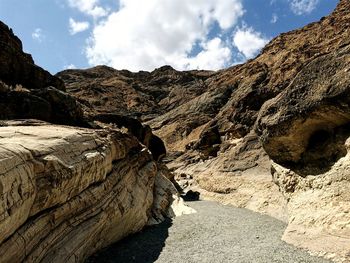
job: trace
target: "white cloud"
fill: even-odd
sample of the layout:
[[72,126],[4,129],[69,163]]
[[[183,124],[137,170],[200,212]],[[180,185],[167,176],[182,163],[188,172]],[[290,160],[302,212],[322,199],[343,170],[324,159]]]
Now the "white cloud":
[[84,21],[82,22],[75,21],[73,18],[70,18],[69,21],[69,31],[71,35],[78,34],[76,33],[82,32],[88,29],[90,25],[89,22]]
[[[225,66],[231,58],[231,53],[225,41],[221,39],[221,34],[233,28],[244,12],[241,0],[153,0],[120,0],[120,9],[116,12],[112,13],[104,20],[96,25],[87,46],[86,53],[90,65],[106,64],[119,69],[126,68],[133,71],[142,70],[150,70],[168,63],[178,69],[185,69],[203,67],[214,69]],[[208,34],[216,23],[220,32],[216,32],[209,40]],[[195,47],[200,47],[197,51]],[[193,55],[195,51],[198,55]]]
[[275,24],[278,20],[279,18],[277,14],[275,12],[274,14],[273,12],[272,17],[270,21],[270,23]]
[[215,70],[220,69],[226,66],[230,61],[232,55],[229,47],[222,42],[224,41],[217,37],[201,44],[202,49],[203,50],[193,57],[187,57],[183,59],[180,63],[175,63],[175,67],[183,69],[200,69]]
[[246,28],[238,29],[235,33],[233,37],[233,42],[234,44],[241,53],[247,58],[252,58],[265,46],[268,41],[268,39],[262,36],[260,32],[256,32],[253,28],[249,27],[250,28]]
[[315,9],[318,4],[319,0],[291,0],[290,4],[291,8],[292,11],[297,15],[309,14],[310,13]]
[[42,29],[40,28],[36,28],[32,34],[33,35],[31,35],[33,39],[40,43],[44,40],[45,36],[43,33]]
[[70,7],[78,9],[79,11],[87,15],[89,15],[93,17],[95,19],[107,16],[108,14],[108,10],[100,6],[99,1],[100,0],[67,0]]
[[66,65],[65,64],[64,69],[76,69],[77,67],[73,64],[68,64],[70,65]]

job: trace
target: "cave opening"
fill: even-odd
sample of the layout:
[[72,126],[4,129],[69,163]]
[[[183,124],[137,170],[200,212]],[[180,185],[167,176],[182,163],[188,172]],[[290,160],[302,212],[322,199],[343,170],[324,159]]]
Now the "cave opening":
[[308,142],[308,147],[307,145],[306,151],[315,151],[322,150],[322,148],[326,147],[327,143],[331,142],[332,136],[331,132],[323,129],[322,130],[318,130],[311,135]]

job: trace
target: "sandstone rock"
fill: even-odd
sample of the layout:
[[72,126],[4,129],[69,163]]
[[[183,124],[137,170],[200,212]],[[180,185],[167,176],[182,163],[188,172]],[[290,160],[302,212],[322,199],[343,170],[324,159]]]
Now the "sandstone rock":
[[267,102],[261,111],[257,129],[261,136],[264,148],[271,158],[282,163],[300,163],[302,158],[308,158],[308,162],[320,162],[315,155],[314,160],[310,159],[312,151],[321,150],[324,159],[336,157],[336,152],[322,151],[321,148],[331,143],[336,134],[334,134],[333,130],[349,122],[350,118],[349,99],[347,95],[350,88],[350,69],[349,64],[350,58],[349,53],[350,49],[350,45],[347,45],[332,53],[318,57],[304,67],[286,90],[273,99]]
[[275,162],[272,169],[273,179],[288,201],[289,225],[283,237],[286,241],[330,257],[337,255],[336,259],[342,261],[350,260],[348,256],[350,249],[350,238],[349,196],[348,192],[350,179],[348,171],[350,109],[349,104],[350,74],[350,45],[346,45],[331,53],[320,56],[304,66],[287,89],[275,98],[267,102],[261,111],[256,130],[261,134],[262,143],[265,150]]
[[[166,217],[172,217],[195,211],[184,204],[172,182],[174,177],[167,168],[159,162],[166,154],[164,143],[160,138],[153,134],[151,128],[130,117],[113,114],[98,115],[99,110],[94,111],[86,101],[80,100],[84,105],[65,91],[65,87],[62,81],[34,64],[30,55],[23,53],[21,42],[6,25],[0,22],[0,262],[80,262],[96,251],[132,233],[139,231],[148,223],[159,223]],[[173,69],[165,67],[159,70],[169,74],[182,83],[191,80],[191,73],[177,75]],[[95,129],[51,125],[46,122],[91,128]],[[129,79],[132,73],[122,70],[122,75]],[[103,76],[108,75],[109,68],[103,67]],[[139,73],[138,76],[147,76],[147,73]],[[156,83],[162,83],[163,79],[158,79]],[[123,132],[125,127],[129,133]]]
[[345,144],[347,151],[347,155],[336,162],[329,171],[313,176],[314,175],[303,176],[291,170],[274,163],[273,166],[273,176],[274,180],[288,201],[287,209],[290,216],[288,222],[288,226],[283,236],[283,240],[296,246],[308,249],[314,253],[334,260],[337,262],[349,262],[350,258],[349,254],[350,248],[350,198],[349,194],[350,180],[348,168],[349,164],[349,153],[350,141],[348,138]]
[[157,224],[164,221],[165,218],[172,218],[186,214],[189,214],[197,212],[193,208],[186,206],[183,199],[180,196],[177,190],[172,182],[167,178],[168,174],[168,169],[164,166],[160,165],[158,168],[158,172],[155,179],[154,200],[152,210],[152,216],[148,223],[150,225]]
[[[50,125],[28,120],[22,127],[20,122],[3,122],[0,131],[0,167],[2,167],[0,181],[0,262],[81,262],[93,252],[134,232],[138,231],[148,222],[154,198],[154,184],[157,173],[157,166],[147,149],[140,145],[136,138],[116,131],[80,129],[76,128]],[[169,202],[157,210],[167,215],[170,204],[167,196],[163,196],[163,202]],[[170,185],[160,183],[162,191],[167,192]]]

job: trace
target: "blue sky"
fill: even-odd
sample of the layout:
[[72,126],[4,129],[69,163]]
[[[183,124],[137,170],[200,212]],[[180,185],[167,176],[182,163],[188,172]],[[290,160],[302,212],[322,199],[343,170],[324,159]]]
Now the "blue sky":
[[168,0],[0,0],[0,20],[7,24],[23,42],[24,50],[32,55],[37,64],[53,73],[69,68],[85,68],[100,64],[106,64],[119,69],[125,68],[133,71],[150,70],[168,63],[179,70],[196,69],[218,69],[242,62],[257,55],[260,49],[272,38],[283,32],[295,29],[317,20],[331,12],[337,4],[337,0]]

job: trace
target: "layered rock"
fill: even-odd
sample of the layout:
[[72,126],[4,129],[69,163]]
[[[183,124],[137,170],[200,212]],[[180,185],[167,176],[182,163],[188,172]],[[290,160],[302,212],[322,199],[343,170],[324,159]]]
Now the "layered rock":
[[[130,234],[140,230],[150,221],[160,218],[152,219],[152,215],[159,213],[166,217],[173,210],[169,207],[172,203],[167,196],[153,198],[160,191],[166,191],[167,187],[158,182],[167,179],[157,171],[157,165],[150,153],[135,137],[113,130],[92,130],[50,125],[46,123],[28,121],[24,122],[2,122],[0,129],[0,167],[2,167],[0,182],[0,193],[2,197],[0,203],[0,262],[80,262],[97,250]],[[172,199],[178,199],[176,192],[172,192]],[[157,199],[165,200],[165,204]]]
[[[74,97],[65,92],[65,87],[62,81],[41,68],[35,65],[30,55],[23,53],[21,42],[6,25],[0,22],[0,225],[0,262],[80,262],[96,251],[130,234],[140,230],[147,225],[161,222],[164,218],[194,212],[185,206],[170,179],[168,169],[159,162],[164,156],[166,151],[162,140],[153,134],[150,127],[143,125],[137,120],[126,116],[89,114]],[[69,125],[72,126],[58,126],[50,123]]]
[[136,117],[140,117],[144,120],[148,120],[165,113],[194,98],[202,93],[205,86],[204,81],[213,73],[204,71],[198,71],[180,72],[175,70],[169,66],[162,67],[152,72],[147,72],[143,71],[135,73],[125,70],[119,71],[106,66],[98,66],[93,68],[85,70],[66,70],[61,72],[56,75],[63,80],[69,93],[75,96],[84,106],[84,110],[88,113],[93,114],[107,114],[109,113]]
[[21,86],[11,87],[0,81],[0,119],[5,119],[9,120],[14,119],[37,119],[53,123],[60,124],[88,127],[89,125],[83,114],[83,112],[78,102],[73,97],[68,94],[53,87],[45,87],[47,88],[29,90]]

